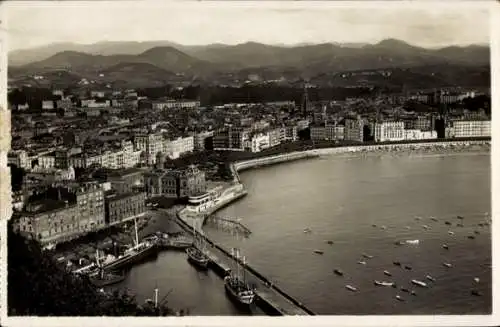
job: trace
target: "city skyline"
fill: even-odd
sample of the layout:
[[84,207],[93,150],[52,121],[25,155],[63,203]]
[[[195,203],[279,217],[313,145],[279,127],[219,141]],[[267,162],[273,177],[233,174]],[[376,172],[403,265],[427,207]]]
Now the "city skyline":
[[380,3],[314,2],[267,2],[256,4],[250,1],[232,2],[159,1],[121,2],[99,1],[99,6],[95,6],[96,2],[81,1],[53,2],[38,1],[26,2],[20,1],[4,3],[7,20],[7,31],[10,51],[33,48],[58,43],[92,44],[100,42],[155,41],[166,40],[185,45],[202,45],[218,43],[230,45],[251,42],[278,45],[294,45],[304,43],[376,43],[384,39],[395,38],[417,46],[432,48],[453,45],[461,46],[489,43],[489,12],[484,3],[427,3],[426,7],[413,3],[385,3],[382,9]]

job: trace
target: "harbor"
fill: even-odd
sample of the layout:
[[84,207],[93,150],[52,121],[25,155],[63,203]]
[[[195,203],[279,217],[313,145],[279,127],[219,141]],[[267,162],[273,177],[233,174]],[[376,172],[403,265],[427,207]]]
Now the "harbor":
[[[250,283],[254,284],[257,297],[256,304],[260,306],[266,313],[273,315],[314,315],[314,313],[279,287],[272,284],[272,282],[247,263],[243,267],[251,278]],[[203,237],[210,246],[208,251],[210,258],[210,265],[223,279],[231,270],[229,262],[237,260],[230,252],[203,235]],[[182,209],[178,214],[179,221],[184,227],[186,231],[190,231],[193,217],[188,217],[192,221],[186,222]],[[198,219],[204,219],[202,217]]]

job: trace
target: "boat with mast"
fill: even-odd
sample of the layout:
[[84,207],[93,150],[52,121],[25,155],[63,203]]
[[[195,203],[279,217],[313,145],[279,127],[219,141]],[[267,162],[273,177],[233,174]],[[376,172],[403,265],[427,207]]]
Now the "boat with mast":
[[99,250],[96,250],[96,256],[97,270],[89,274],[89,278],[91,283],[96,287],[100,288],[122,282],[125,278],[125,274],[121,273],[122,274],[114,274],[109,272],[105,272],[100,262]]
[[208,269],[208,264],[210,260],[208,256],[206,255],[205,251],[206,251],[204,238],[200,233],[199,237],[195,225],[193,221],[193,245],[185,250],[188,256],[188,261],[192,263],[197,267],[204,270]]
[[240,276],[240,267],[239,256],[240,258],[239,249],[233,248],[231,252],[233,258],[235,258],[236,274],[234,274],[232,268],[230,274],[224,278],[224,283],[226,292],[236,303],[244,306],[248,306],[252,304],[255,298],[255,293],[253,288],[247,283],[246,279],[246,275],[244,266],[246,265],[245,257],[241,257],[243,261],[242,276]]
[[135,236],[134,245],[129,248],[125,250],[123,254],[116,257],[111,257],[111,259],[103,261],[102,269],[105,271],[114,271],[122,269],[131,265],[142,261],[149,258],[154,257],[158,255],[157,247],[157,243],[153,241],[149,240],[139,242],[138,236],[137,223],[134,218]]

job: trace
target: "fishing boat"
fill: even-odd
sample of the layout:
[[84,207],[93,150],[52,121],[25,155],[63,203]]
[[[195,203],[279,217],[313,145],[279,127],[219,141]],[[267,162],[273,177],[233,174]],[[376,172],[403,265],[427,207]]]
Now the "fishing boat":
[[399,301],[404,302],[405,301],[404,298],[403,299],[400,295],[396,295],[396,299]]
[[408,265],[406,265],[403,267],[407,270],[412,270],[412,267]]
[[471,235],[470,236],[469,234],[468,239],[475,239],[475,236]]
[[458,222],[457,227],[464,227],[464,225],[460,223],[459,224]]
[[389,271],[385,270],[384,269],[384,273],[383,271],[384,275],[388,276],[392,276],[392,275]]
[[394,282],[388,282],[375,280],[374,283],[375,285],[379,286],[392,287],[394,284]]
[[[234,301],[239,305],[248,306],[252,304],[255,298],[255,293],[253,288],[247,283],[246,278],[245,269],[240,269],[239,256],[239,250],[232,248],[232,258],[236,257],[235,263],[236,265],[236,274],[233,273],[234,269],[229,275],[224,278],[224,284],[226,292],[231,298]],[[243,265],[245,265],[245,257],[243,257]],[[240,270],[242,270],[242,276],[240,276]]]
[[413,279],[412,281],[411,279],[412,284],[414,284],[421,287],[427,287],[427,284],[424,282],[417,280]]
[[358,261],[358,264],[365,265],[366,265],[366,261]]
[[134,218],[135,234],[135,245],[126,250],[125,250],[123,254],[116,257],[111,256],[103,262],[102,267],[103,271],[114,271],[119,270],[134,264],[156,256],[158,255],[157,246],[155,242],[151,241],[147,241],[139,242],[138,235],[137,224]]
[[409,293],[410,292],[409,289],[405,288],[406,287],[401,287],[401,291],[404,292]]
[[333,245],[334,243],[334,242],[330,240],[326,242],[328,243],[326,244]]
[[334,272],[336,274],[340,276],[343,276],[344,273],[340,270],[339,269],[335,269]]
[[409,244],[413,245],[417,245],[419,244],[419,240],[407,240],[406,243]]
[[370,259],[374,258],[372,257],[374,256],[364,253],[361,255],[365,258]]
[[194,234],[193,246],[186,249],[186,252],[188,257],[188,261],[192,263],[197,267],[204,270],[208,269],[208,264],[210,260],[204,251],[205,250],[204,246],[205,242],[203,240],[201,236],[197,238],[197,233],[194,223],[193,226],[193,236]]
[[447,244],[443,244],[442,247],[445,249],[449,249],[448,245]]
[[478,283],[480,282],[480,279],[477,277],[475,277],[474,280],[477,284]]
[[451,225],[451,222],[447,221],[444,223],[447,225]]
[[312,232],[310,228],[307,228],[302,231],[305,233],[311,233]]
[[463,220],[464,218],[464,217],[459,215],[458,214],[457,219]]
[[357,290],[357,288],[353,286],[349,285],[346,285],[345,288],[351,291],[356,292]]
[[449,236],[450,235],[454,235],[454,232],[452,231],[448,231]]
[[322,254],[325,252],[321,250],[317,250],[317,249],[313,251],[314,253],[322,255]]
[[398,261],[394,261],[393,264],[397,266],[401,266],[401,263]]
[[443,263],[444,266],[448,268],[451,268],[452,266],[452,264],[448,263]]

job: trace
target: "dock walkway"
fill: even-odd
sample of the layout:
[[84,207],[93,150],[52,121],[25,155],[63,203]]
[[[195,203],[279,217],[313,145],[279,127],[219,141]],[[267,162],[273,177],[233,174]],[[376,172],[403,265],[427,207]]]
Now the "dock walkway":
[[[241,266],[245,271],[249,283],[255,285],[257,298],[256,303],[264,310],[269,313],[281,315],[314,315],[314,313],[297,300],[277,286],[272,284],[266,277],[261,274],[248,264]],[[231,270],[231,266],[234,266],[234,257],[225,249],[211,240],[205,235],[200,235],[206,240],[207,244],[206,251],[211,260],[211,266],[221,277],[226,276]],[[187,232],[192,233],[189,223],[184,222],[182,218],[178,216],[180,224]]]

